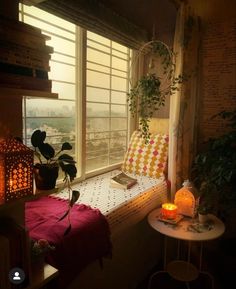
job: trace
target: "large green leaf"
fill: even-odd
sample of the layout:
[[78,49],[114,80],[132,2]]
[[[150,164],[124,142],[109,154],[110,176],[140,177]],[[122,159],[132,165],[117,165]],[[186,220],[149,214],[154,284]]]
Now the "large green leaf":
[[64,165],[63,168],[64,172],[69,175],[70,179],[70,181],[73,181],[77,174],[77,169],[75,165],[73,164],[66,164],[68,165]]
[[66,150],[71,150],[72,148],[71,144],[68,142],[64,142],[62,145],[61,151]]
[[31,142],[34,147],[38,147],[45,141],[46,137],[46,132],[44,131],[39,130],[35,130],[32,135],[31,138]]
[[40,144],[39,148],[40,152],[44,157],[45,159],[49,160],[53,158],[55,154],[55,150],[54,149],[50,144],[46,143],[41,143],[43,144]]
[[67,154],[63,154],[59,156],[58,159],[60,161],[72,164],[75,164],[76,162],[73,158],[73,157]]
[[70,201],[70,206],[72,207],[76,202],[79,198],[80,194],[80,192],[76,190],[73,190],[72,193],[72,197]]

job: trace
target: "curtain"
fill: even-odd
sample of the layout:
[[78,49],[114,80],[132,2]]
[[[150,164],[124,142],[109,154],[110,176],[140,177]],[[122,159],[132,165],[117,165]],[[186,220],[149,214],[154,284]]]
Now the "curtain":
[[175,192],[181,187],[184,180],[191,178],[191,167],[196,148],[196,135],[198,96],[198,85],[199,81],[198,76],[199,54],[200,36],[200,21],[192,12],[190,8],[184,3],[182,3],[179,8],[176,23],[176,28],[174,42],[174,53],[176,57],[176,77],[180,75],[188,78],[180,84],[180,90],[171,96],[170,105],[169,153],[168,174],[168,178],[171,184],[171,195],[173,200]]

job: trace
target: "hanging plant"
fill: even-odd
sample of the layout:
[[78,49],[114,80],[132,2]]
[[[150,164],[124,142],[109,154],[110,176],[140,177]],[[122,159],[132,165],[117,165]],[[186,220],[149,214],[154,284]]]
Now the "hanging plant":
[[[137,114],[139,115],[139,124],[142,135],[147,143],[150,137],[149,126],[149,122],[155,111],[159,110],[163,106],[165,105],[166,97],[174,93],[178,88],[178,84],[182,83],[184,77],[180,75],[177,77],[175,77],[175,58],[173,52],[169,49],[167,45],[160,41],[150,41],[143,46],[139,51],[137,57],[134,61],[132,65],[133,66],[141,54],[145,54],[150,53],[151,48],[151,56],[160,58],[160,64],[159,71],[161,71],[162,75],[158,77],[157,73],[148,73],[140,78],[133,86],[131,83],[131,88],[129,93],[127,95],[127,99],[130,111],[133,117]],[[151,63],[153,60],[151,57],[150,59]]]

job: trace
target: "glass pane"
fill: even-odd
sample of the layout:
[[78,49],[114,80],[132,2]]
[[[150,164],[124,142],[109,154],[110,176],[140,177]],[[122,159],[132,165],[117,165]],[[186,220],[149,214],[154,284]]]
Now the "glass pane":
[[127,94],[123,92],[113,91],[111,91],[111,102],[113,103],[126,104],[127,102]]
[[39,20],[26,15],[24,17],[24,22],[33,26],[40,28],[40,29],[45,31],[45,34],[48,34],[48,31],[50,34],[50,32],[57,35],[63,35],[64,38],[69,38],[67,39],[75,40],[75,34],[70,32],[65,31],[64,29],[60,29],[60,28],[54,26],[54,23],[51,25],[43,21],[44,19],[41,21]]
[[55,61],[62,62],[69,64],[75,65],[76,63],[76,58],[74,57],[66,56],[59,53],[53,52],[55,53],[51,54],[51,60]]
[[108,66],[110,66],[110,55],[108,54],[103,53],[95,50],[93,49],[87,48],[87,60],[93,62]]
[[102,89],[90,87],[87,87],[87,101],[105,102],[108,103],[109,101],[109,90]]
[[44,99],[30,98],[31,99],[26,99],[26,105],[27,107],[26,116],[29,117],[70,117],[74,115],[75,105],[76,104],[72,101],[68,101],[48,99]]
[[124,105],[111,105],[111,116],[116,117],[125,117],[126,115],[126,106]]
[[55,52],[59,52],[75,57],[75,43],[71,41],[63,39],[59,37],[57,37],[53,35],[48,34],[51,38],[52,39],[47,41],[47,45],[51,46],[53,47]]
[[111,85],[112,89],[116,90],[125,91],[126,91],[127,85],[127,80],[123,78],[112,76],[112,87]]
[[121,59],[116,57],[112,57],[112,68],[115,68],[120,70],[127,71],[127,61]]
[[127,131],[113,131],[115,132],[111,132],[111,138],[117,139],[116,138],[118,139],[123,138],[125,138],[126,140],[127,136]]
[[87,116],[90,117],[97,117],[101,116],[104,117],[109,116],[109,104],[90,103],[87,103]]
[[111,42],[110,40],[97,34],[93,33],[94,32],[87,31],[87,38],[90,39],[94,40],[108,46],[110,46]]
[[66,29],[72,31],[70,32],[75,32],[75,26],[74,24],[67,21],[54,15],[54,14],[47,13],[46,11],[39,9],[33,6],[30,6],[24,5],[24,12],[30,14],[32,14],[36,17],[43,19],[48,22],[55,24],[58,26],[64,27]]
[[108,148],[109,140],[103,139],[101,140],[90,140],[86,142],[86,149],[87,155],[86,159],[94,158],[94,157],[106,155],[108,154]]
[[86,125],[86,131],[87,133],[94,132],[105,132],[109,131],[109,118],[87,118]]
[[106,73],[110,73],[110,69],[111,68],[107,67],[101,65],[88,62],[87,63],[87,69],[95,70]]
[[128,48],[116,42],[112,41],[112,48],[116,49],[125,53],[128,53]]
[[86,160],[86,172],[89,172],[94,170],[103,168],[108,166],[108,154],[107,156],[103,156],[89,159]]
[[127,78],[127,72],[123,72],[115,69],[112,69],[112,74],[117,76],[121,76],[122,77]]
[[26,99],[26,108],[27,106],[26,114],[26,142],[30,147],[31,143],[30,138],[34,130],[39,129],[47,132],[47,137],[46,141],[51,144],[53,144],[53,147],[57,149],[57,152],[60,149],[62,142],[67,141],[71,143],[73,147],[72,155],[75,153],[75,142],[76,138],[75,131],[76,133],[75,124],[76,126],[75,112],[74,114],[75,109],[74,102],[62,101],[57,100],[39,99]]
[[118,138],[112,138],[110,141],[110,152],[113,153],[120,153],[122,156],[123,158],[124,154],[124,153],[126,149],[126,138],[124,137],[120,137]]
[[127,54],[125,54],[116,50],[113,49],[112,51],[112,55],[118,56],[118,57],[123,59],[126,60],[127,60],[128,56],[127,58]]
[[99,87],[106,88],[110,88],[110,79],[109,75],[108,75],[101,73],[88,70],[87,71],[87,85],[89,85]]
[[75,81],[75,67],[70,65],[63,64],[51,61],[50,62],[51,71],[49,73],[49,78],[53,80],[61,80],[70,82],[74,83]]
[[76,96],[75,91],[75,85],[73,84],[64,83],[60,82],[52,81],[52,91],[59,94],[58,95],[59,99],[68,99],[75,100]]
[[108,160],[109,144],[109,140],[107,139],[102,139],[100,140],[90,140],[86,142],[86,171],[89,171],[97,169],[108,165]]
[[112,165],[116,164],[121,163],[124,161],[124,156],[125,152],[123,151],[119,151],[121,152],[114,153],[110,153],[109,164]]
[[104,132],[96,132],[86,133],[86,140],[95,140],[108,139],[110,136],[110,132],[106,132],[102,131]]
[[123,130],[127,129],[127,119],[125,118],[112,118],[111,121],[111,130]]
[[110,47],[109,47],[102,45],[90,40],[87,40],[87,46],[92,47],[105,52],[108,53],[110,53],[110,49],[111,51]]

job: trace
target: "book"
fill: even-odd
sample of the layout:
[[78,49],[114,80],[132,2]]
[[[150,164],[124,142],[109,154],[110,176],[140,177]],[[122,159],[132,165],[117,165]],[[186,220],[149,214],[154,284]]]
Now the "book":
[[137,179],[134,178],[129,176],[123,172],[122,172],[117,175],[111,178],[110,182],[110,186],[114,188],[128,189],[132,187],[133,185],[137,183]]

